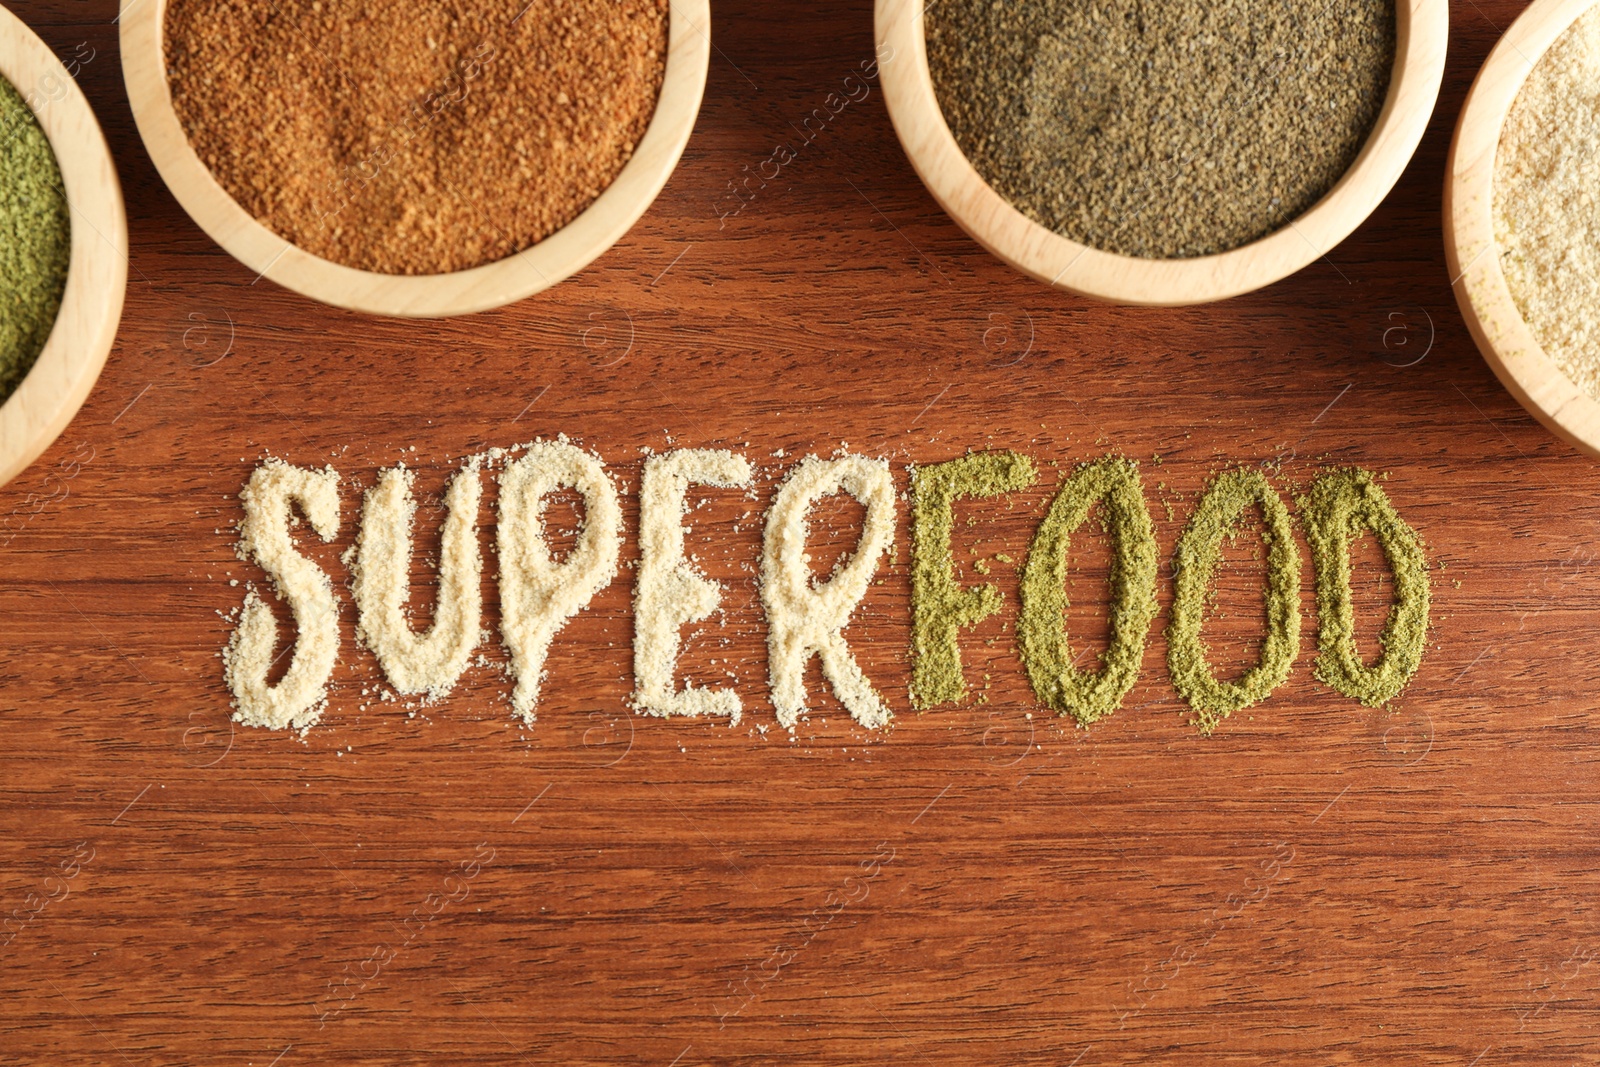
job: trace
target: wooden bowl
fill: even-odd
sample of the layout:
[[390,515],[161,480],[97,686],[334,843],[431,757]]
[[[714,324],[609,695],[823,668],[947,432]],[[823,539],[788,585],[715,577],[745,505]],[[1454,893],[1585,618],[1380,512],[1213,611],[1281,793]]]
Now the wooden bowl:
[[971,236],[1000,259],[1036,279],[1080,295],[1113,303],[1172,306],[1209,302],[1249,292],[1286,277],[1329,252],[1373,212],[1403,173],[1426,128],[1440,88],[1448,35],[1448,6],[1445,0],[1397,0],[1396,57],[1388,95],[1371,133],[1352,166],[1325,196],[1290,224],[1263,238],[1224,253],[1187,259],[1145,259],[1107,252],[1074,242],[1027,218],[981,178],[954,140],[937,102],[928,66],[922,14],[925,0],[876,0],[875,18],[882,89],[895,130],[916,172],[945,211]]
[[1532,415],[1558,435],[1592,457],[1600,458],[1600,404],[1569,378],[1544,351],[1521,316],[1502,271],[1500,252],[1493,231],[1493,183],[1495,160],[1504,121],[1527,76],[1549,47],[1596,0],[1535,0],[1511,26],[1488,57],[1473,84],[1459,118],[1448,159],[1444,198],[1444,230],[1446,259],[1458,305],[1481,354],[1505,386]]
[[458,315],[502,306],[543,290],[577,272],[613,245],[649,207],[674,169],[696,120],[707,75],[710,48],[708,0],[677,0],[671,5],[668,52],[660,96],[645,134],[613,183],[572,222],[524,251],[481,266],[444,274],[407,276],[371,272],[333,263],[290,244],[247,213],[218,183],[193,150],[174,110],[164,61],[163,36],[166,0],[124,0],[120,25],[122,63],[131,108],[145,146],[171,192],[195,222],[222,247],[257,275],[324,303],[375,314],[417,317]]
[[105,364],[121,315],[126,287],[128,243],[124,205],[115,167],[97,120],[77,84],[49,47],[7,9],[0,8],[0,71],[26,101],[53,148],[69,208],[69,268],[58,315],[35,364],[0,408],[0,484],[6,483],[31,463],[58,437],[83,404]]

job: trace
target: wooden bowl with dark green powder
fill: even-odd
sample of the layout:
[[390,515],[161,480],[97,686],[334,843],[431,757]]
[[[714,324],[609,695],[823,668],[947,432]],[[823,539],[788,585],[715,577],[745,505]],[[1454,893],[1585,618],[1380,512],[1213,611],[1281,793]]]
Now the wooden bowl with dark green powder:
[[1463,106],[1450,151],[1444,197],[1446,261],[1462,316],[1487,363],[1526,409],[1553,432],[1591,457],[1600,458],[1600,222],[1593,204],[1600,177],[1600,9],[1593,0],[1536,0],[1516,19],[1484,63]]
[[1325,255],[1371,214],[1397,181],[1424,134],[1441,83],[1448,32],[1448,5],[1439,0],[1181,0],[1153,4],[1114,0],[1090,5],[1074,0],[939,0],[876,0],[876,27],[882,84],[891,120],[915,170],[950,217],[993,254],[1032,277],[1083,296],[1124,304],[1187,305],[1232,297],[1275,282]]
[[104,137],[85,97],[52,51],[8,10],[0,9],[0,246],[0,485],[14,477],[50,445],[76,414],[99,375],[115,337],[126,287],[127,231],[120,186]]

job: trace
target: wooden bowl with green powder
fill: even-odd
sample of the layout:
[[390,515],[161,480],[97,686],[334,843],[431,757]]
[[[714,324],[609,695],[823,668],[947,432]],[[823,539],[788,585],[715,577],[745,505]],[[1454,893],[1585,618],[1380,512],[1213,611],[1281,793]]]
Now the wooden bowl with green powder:
[[126,285],[127,229],[119,182],[106,142],[86,99],[52,50],[9,11],[0,7],[0,207],[0,485],[17,475],[57,438],[82,405],[105,363],[120,319]]
[[1460,116],[1449,156],[1444,201],[1446,258],[1458,304],[1482,355],[1506,387],[1540,422],[1587,454],[1600,459],[1600,7],[1592,0],[1535,0],[1511,26],[1480,69]]
[[122,63],[132,111],[145,146],[171,192],[199,227],[254,274],[330,305],[381,315],[436,317],[483,311],[530,296],[582,269],[619,239],[649,207],[676,166],[698,115],[710,54],[708,0],[550,0],[540,4],[471,0],[436,6],[397,0],[127,0],[120,21]]
[[946,213],[991,253],[1034,278],[1083,296],[1123,304],[1188,305],[1240,295],[1282,279],[1329,252],[1371,214],[1398,180],[1425,132],[1441,83],[1448,33],[1446,0],[1173,0],[1156,4],[1125,0],[1088,4],[1067,0],[876,0],[876,28],[882,85],[892,122],[914,168]]

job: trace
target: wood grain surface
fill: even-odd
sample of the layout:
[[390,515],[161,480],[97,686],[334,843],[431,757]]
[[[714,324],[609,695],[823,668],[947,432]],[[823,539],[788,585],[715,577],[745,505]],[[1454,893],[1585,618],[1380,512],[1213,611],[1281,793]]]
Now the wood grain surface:
[[[79,75],[119,160],[130,220],[130,286],[120,338],[97,388],[60,442],[0,493],[0,911],[14,917],[0,953],[0,1060],[52,1064],[749,1064],[1567,1064],[1600,1055],[1594,704],[1600,471],[1527,417],[1485,368],[1457,314],[1442,256],[1440,194],[1450,127],[1474,71],[1521,5],[1497,0],[1456,3],[1445,91],[1421,151],[1392,196],[1352,238],[1284,284],[1221,305],[1178,311],[1090,306],[995,262],[939,211],[902,157],[877,92],[797,131],[873,50],[870,4],[717,5],[707,101],[683,162],[650,212],[613,250],[560,287],[500,311],[438,323],[379,320],[318,306],[254,277],[202,235],[165,191],[140,146],[123,96],[111,2],[49,0],[16,8],[60,54],[93,48]],[[959,510],[956,549],[966,580],[999,552],[1021,558],[1062,470],[1114,450],[1141,460],[1164,559],[1213,471],[1264,462],[1285,494],[1327,464],[1388,472],[1387,493],[1430,546],[1435,626],[1421,672],[1391,710],[1369,711],[1313,682],[1314,610],[1306,571],[1304,646],[1293,677],[1268,701],[1201,738],[1166,675],[1163,606],[1138,683],[1117,715],[1084,731],[1035,704],[1015,654],[1016,568],[994,566],[1007,609],[962,638],[973,701],[917,714],[908,703],[909,527],[846,634],[898,716],[889,732],[859,730],[811,675],[814,712],[792,737],[773,723],[754,565],[770,488],[798,455],[845,446],[906,468],[983,447],[1017,447],[1042,463],[1042,482],[1007,502]],[[742,726],[633,716],[629,569],[556,639],[536,725],[514,722],[497,640],[448,701],[416,711],[375,697],[380,670],[355,641],[341,552],[353,542],[362,487],[400,459],[419,470],[421,545],[437,545],[438,493],[462,455],[564,432],[600,452],[623,483],[636,488],[643,448],[734,446],[760,466],[757,493],[698,492],[688,543],[725,590],[723,620],[689,632],[682,673],[738,687],[748,712]],[[302,737],[232,727],[218,656],[254,569],[233,558],[239,488],[266,453],[345,476],[340,536],[308,548],[340,589],[344,646],[325,723]],[[1229,548],[1209,636],[1219,663],[1243,667],[1260,626],[1259,565],[1248,536]],[[1105,544],[1084,536],[1073,568],[1069,632],[1085,650],[1104,640]],[[1363,647],[1373,649],[1387,581],[1367,537],[1357,567]],[[851,545],[860,510],[835,501],[818,511],[816,567]],[[733,192],[783,142],[796,152],[776,178]],[[637,509],[628,496],[626,560],[637,557]],[[416,608],[427,612],[429,570],[418,561]],[[492,546],[494,493],[489,485],[480,534]],[[488,623],[499,625],[490,554]]]

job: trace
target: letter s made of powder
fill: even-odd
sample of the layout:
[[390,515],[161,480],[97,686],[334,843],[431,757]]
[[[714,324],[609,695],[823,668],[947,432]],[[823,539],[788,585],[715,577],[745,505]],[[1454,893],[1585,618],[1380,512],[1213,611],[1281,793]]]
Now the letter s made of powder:
[[[804,669],[812,655],[820,656],[823,672],[837,696],[858,723],[869,728],[885,726],[892,715],[851,655],[842,632],[853,611],[864,596],[882,553],[893,543],[895,528],[895,491],[887,462],[851,455],[828,461],[810,455],[794,468],[779,489],[766,519],[760,592],[769,622],[769,677],[778,723],[792,728],[805,710]],[[827,581],[816,583],[811,578],[805,549],[808,535],[807,512],[818,499],[843,490],[867,508],[862,532],[854,554],[837,568]]]
[[686,495],[691,482],[726,488],[749,486],[753,472],[748,460],[729,450],[679,450],[649,457],[644,466],[640,495],[640,557],[635,590],[634,670],[636,686],[632,701],[639,710],[655,716],[727,715],[732,725],[740,721],[742,706],[738,693],[731,689],[675,688],[674,676],[680,648],[680,627],[708,618],[720,604],[720,587],[693,568],[684,553],[684,520],[687,513]]
[[[555,633],[615,577],[620,548],[622,517],[615,487],[598,458],[563,441],[531,443],[527,454],[509,464],[500,479],[500,514],[497,532],[503,638],[509,650],[514,678],[513,710],[525,720],[532,722],[547,652]],[[562,563],[554,562],[544,535],[543,515],[548,495],[563,487],[574,489],[584,498],[584,517],[574,545]]]
[[359,612],[358,636],[374,653],[391,684],[403,694],[427,693],[432,700],[446,696],[464,671],[478,640],[482,606],[481,563],[475,526],[482,489],[475,461],[453,477],[445,493],[448,510],[441,537],[436,604],[432,626],[420,636],[413,630],[404,610],[410,594],[412,547],[411,530],[416,510],[412,492],[414,474],[402,466],[382,471],[376,484],[365,496],[353,570],[352,590]]
[[296,467],[273,457],[258,466],[240,495],[246,512],[240,526],[239,555],[260,565],[293,615],[297,633],[290,667],[276,686],[268,686],[267,673],[275,658],[277,627],[272,612],[253,587],[247,593],[238,624],[223,655],[224,675],[236,701],[235,721],[275,729],[308,727],[318,720],[339,648],[337,607],[331,582],[319,567],[296,550],[290,538],[291,507],[297,503],[317,535],[326,542],[336,535],[339,524],[338,475],[330,466],[319,471]]

